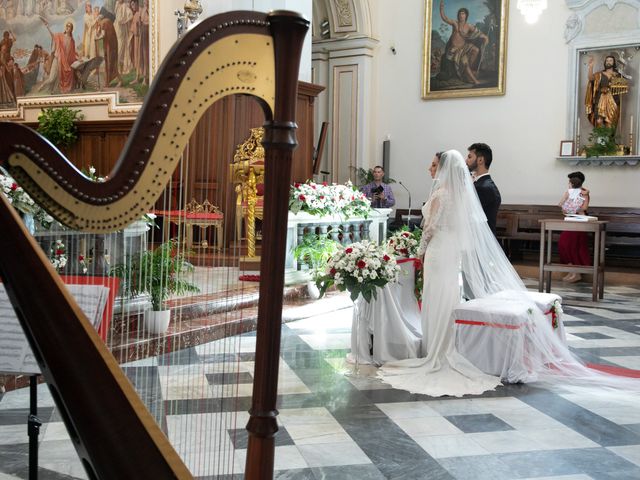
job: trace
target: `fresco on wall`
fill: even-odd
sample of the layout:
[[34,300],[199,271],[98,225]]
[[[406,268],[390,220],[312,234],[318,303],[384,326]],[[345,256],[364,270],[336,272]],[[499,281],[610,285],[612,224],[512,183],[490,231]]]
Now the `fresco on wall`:
[[15,109],[18,99],[25,97],[42,97],[102,92],[118,92],[119,103],[141,103],[148,88],[150,77],[149,43],[150,33],[148,0],[0,0],[0,105],[0,109]]

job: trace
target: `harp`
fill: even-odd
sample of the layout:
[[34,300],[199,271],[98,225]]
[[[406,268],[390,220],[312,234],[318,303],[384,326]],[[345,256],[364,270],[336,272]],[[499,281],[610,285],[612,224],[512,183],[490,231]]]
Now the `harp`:
[[[277,11],[267,15],[255,12],[232,12],[211,17],[194,26],[168,54],[155,77],[125,146],[107,182],[97,183],[80,174],[55,147],[27,127],[12,123],[0,123],[0,165],[41,205],[61,223],[77,231],[101,234],[123,228],[151,209],[176,168],[198,119],[213,102],[231,94],[245,94],[257,97],[266,118],[263,143],[266,153],[265,204],[262,250],[261,271],[269,273],[269,282],[260,282],[253,391],[247,427],[249,434],[245,476],[250,479],[271,478],[273,472],[277,385],[289,184],[292,152],[296,145],[295,102],[300,53],[309,22],[293,12]],[[80,458],[90,478],[109,479],[159,478],[189,478],[193,477],[145,406],[114,358],[85,317],[44,254],[4,196],[0,194],[0,276]],[[38,295],[33,294],[33,283],[38,283]]]

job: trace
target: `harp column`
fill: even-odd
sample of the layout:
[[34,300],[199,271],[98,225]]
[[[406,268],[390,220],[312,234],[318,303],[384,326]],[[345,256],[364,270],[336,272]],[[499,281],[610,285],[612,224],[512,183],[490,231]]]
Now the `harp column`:
[[[325,151],[328,158],[322,160],[321,169],[330,171],[332,181],[343,182],[349,179],[355,180],[353,169],[357,167],[367,168],[375,156],[373,132],[373,96],[374,92],[373,57],[379,41],[369,37],[356,38],[323,40],[315,42],[313,46],[313,83],[327,86],[326,94],[322,94],[318,102],[318,115],[324,115],[330,125],[330,130]],[[320,125],[322,117],[318,117],[315,122]]]

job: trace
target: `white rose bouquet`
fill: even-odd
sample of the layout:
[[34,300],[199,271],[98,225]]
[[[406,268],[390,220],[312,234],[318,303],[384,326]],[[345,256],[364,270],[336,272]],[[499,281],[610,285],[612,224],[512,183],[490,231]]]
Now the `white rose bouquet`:
[[341,291],[349,291],[354,302],[360,294],[368,303],[373,298],[377,298],[376,287],[382,287],[388,283],[397,281],[400,268],[396,263],[395,259],[387,253],[378,245],[369,241],[358,242],[341,249],[329,259],[325,275],[316,280],[322,296],[328,288],[334,285]]

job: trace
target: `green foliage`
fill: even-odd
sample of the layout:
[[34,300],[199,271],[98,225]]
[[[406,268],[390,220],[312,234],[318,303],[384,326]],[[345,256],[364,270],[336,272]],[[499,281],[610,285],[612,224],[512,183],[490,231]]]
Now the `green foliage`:
[[587,157],[594,157],[608,155],[614,155],[617,151],[617,146],[615,136],[615,128],[603,126],[598,127],[594,127],[588,139],[591,143],[585,148]]
[[[373,169],[365,169],[361,167],[354,167],[355,173],[357,177],[357,185],[361,187],[370,183],[374,181],[373,173]],[[391,184],[396,182],[396,180],[385,175],[383,179],[384,183]]]
[[339,291],[350,291],[350,299],[355,302],[359,295],[362,295],[365,300],[369,303],[372,299],[377,299],[377,287],[384,287],[389,281],[383,278],[373,279],[366,282],[358,282],[354,277],[348,276],[344,278],[344,282],[340,284],[336,284],[334,279],[326,274],[316,279],[316,284],[319,288],[321,298],[325,294],[328,289],[335,285]]
[[184,259],[184,253],[178,250],[178,244],[176,240],[172,240],[162,244],[155,249],[142,252],[139,257],[129,258],[124,264],[116,266],[111,270],[112,274],[123,279],[123,290],[128,297],[132,298],[143,293],[148,293],[151,297],[153,311],[162,311],[164,302],[171,295],[175,294],[179,295],[190,292],[200,292],[199,287],[180,277],[185,273],[193,272],[194,267]]
[[337,252],[339,243],[328,237],[312,233],[305,234],[301,241],[292,249],[292,253],[298,262],[306,264],[309,268],[312,278],[315,281],[323,275],[325,267],[329,259]]
[[58,147],[67,147],[73,144],[77,139],[77,129],[76,122],[83,119],[83,115],[80,110],[74,110],[68,107],[58,107],[56,108],[44,108],[38,118],[38,132]]

